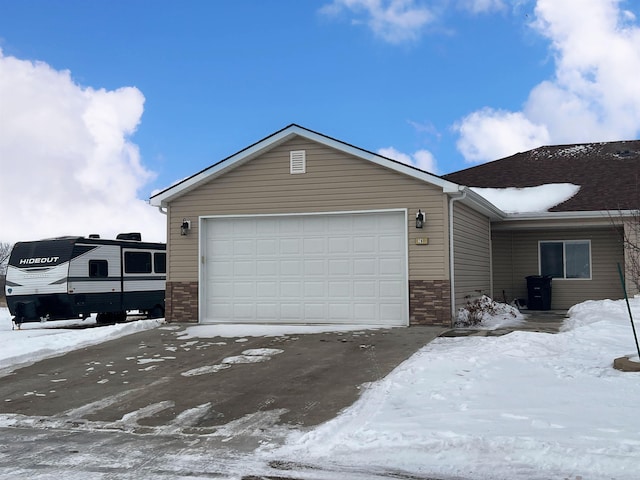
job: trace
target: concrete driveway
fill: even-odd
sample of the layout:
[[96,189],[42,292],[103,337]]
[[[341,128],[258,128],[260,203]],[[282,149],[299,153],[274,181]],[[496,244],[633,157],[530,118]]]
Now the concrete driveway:
[[156,329],[142,332],[36,363],[13,372],[0,380],[0,427],[140,433],[150,435],[205,435],[218,438],[221,444],[239,451],[251,451],[264,441],[279,443],[290,427],[310,427],[331,419],[341,410],[353,403],[368,383],[380,379],[444,330],[437,327],[419,327],[367,330],[352,332],[236,338],[183,338],[187,325],[170,324]]

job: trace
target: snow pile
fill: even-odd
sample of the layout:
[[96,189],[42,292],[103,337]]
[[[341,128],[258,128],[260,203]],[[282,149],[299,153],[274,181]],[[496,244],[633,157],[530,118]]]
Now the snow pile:
[[365,325],[331,325],[327,324],[319,325],[276,325],[254,324],[215,324],[211,325],[195,325],[186,328],[184,332],[180,334],[179,339],[183,340],[191,338],[213,338],[218,337],[227,338],[250,337],[277,337],[285,335],[307,334],[340,332],[359,331],[386,328],[390,327],[371,326]]
[[84,320],[70,320],[45,323],[23,323],[20,330],[13,330],[10,313],[7,308],[0,307],[0,342],[3,346],[0,350],[0,369],[11,367],[16,368],[24,363],[37,361],[47,358],[60,355],[70,351],[114,339],[140,331],[158,327],[165,319],[141,320],[128,323],[81,329],[65,329],[57,327],[66,327],[95,324],[95,317]]
[[471,187],[472,190],[483,197],[504,212],[509,213],[521,213],[544,212],[557,205],[569,199],[579,192],[580,187],[569,183],[563,183],[561,184],[549,184],[533,187],[517,188],[513,187],[505,188],[489,188]]
[[[291,435],[287,445],[274,452],[282,459],[304,459],[305,463],[346,468],[350,465],[367,466],[371,470],[403,471],[410,475],[433,476],[455,476],[478,479],[597,479],[636,480],[640,463],[640,417],[637,413],[640,394],[640,373],[623,373],[612,368],[613,358],[634,352],[635,346],[624,301],[585,302],[573,308],[565,332],[558,334],[516,332],[500,337],[474,337],[440,338],[426,346],[382,380],[369,387],[357,402],[336,418],[311,431]],[[633,313],[640,319],[640,299],[632,300]]]

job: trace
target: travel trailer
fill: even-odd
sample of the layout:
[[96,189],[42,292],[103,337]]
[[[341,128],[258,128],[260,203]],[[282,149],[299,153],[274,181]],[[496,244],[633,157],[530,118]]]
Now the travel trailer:
[[7,269],[5,292],[8,307],[15,323],[19,325],[24,322],[85,318],[96,312],[97,323],[112,323],[126,320],[127,312],[136,310],[154,318],[165,316],[166,244],[143,242],[139,233],[119,234],[116,240],[102,239],[95,235],[84,237],[61,237],[37,241],[19,242],[13,246]]

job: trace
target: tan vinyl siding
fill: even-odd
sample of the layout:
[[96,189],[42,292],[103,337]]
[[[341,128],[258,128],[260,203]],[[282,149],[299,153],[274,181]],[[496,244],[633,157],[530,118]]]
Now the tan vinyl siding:
[[[171,202],[169,206],[169,239],[171,250],[169,261],[169,281],[198,281],[198,219],[203,216],[224,215],[249,215],[398,209],[408,209],[409,279],[430,280],[448,279],[448,261],[446,199],[441,189],[366,161],[299,137],[295,137],[221,176],[185,194]],[[290,175],[290,158],[288,153],[293,150],[306,150],[306,173]],[[427,217],[425,229],[415,230],[415,215],[419,208],[425,212]],[[180,236],[179,227],[184,217],[192,220],[192,230],[188,236]],[[414,245],[417,236],[428,237],[428,246]]]
[[454,237],[454,270],[455,300],[457,309],[466,304],[468,300],[477,297],[482,294],[491,295],[491,239],[489,219],[457,201],[454,205],[453,231]]
[[503,231],[493,232],[494,293],[500,298],[504,290],[507,301],[511,301],[515,298],[528,298],[526,276],[539,274],[538,255],[538,242],[554,240],[591,240],[592,279],[552,279],[552,309],[567,309],[576,304],[586,300],[617,299],[623,297],[616,265],[623,262],[623,250],[619,235],[610,227],[598,229],[580,229],[516,231],[512,232]]

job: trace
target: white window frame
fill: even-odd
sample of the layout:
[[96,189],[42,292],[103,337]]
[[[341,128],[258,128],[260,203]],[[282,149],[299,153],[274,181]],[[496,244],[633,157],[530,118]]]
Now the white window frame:
[[[585,281],[592,280],[593,270],[591,240],[585,239],[578,239],[574,240],[538,240],[538,271],[540,275],[543,275],[542,270],[542,260],[541,245],[547,243],[561,243],[563,247],[562,249],[563,257],[563,277],[553,277],[553,280],[564,281],[568,280],[571,281]],[[589,276],[583,278],[567,277],[566,250],[568,244],[587,244],[589,251]]]

